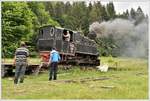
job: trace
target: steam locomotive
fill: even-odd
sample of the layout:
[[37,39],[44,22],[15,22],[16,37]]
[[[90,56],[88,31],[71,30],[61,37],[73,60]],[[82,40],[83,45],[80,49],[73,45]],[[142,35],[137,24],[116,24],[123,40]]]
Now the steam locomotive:
[[[48,62],[49,56],[50,56],[50,52],[53,47],[55,47],[60,54],[61,58],[61,59],[60,63],[63,64],[82,65],[91,65],[95,66],[100,65],[100,60],[98,59],[99,55],[99,53],[96,47],[96,43],[92,40],[82,35],[81,34],[80,32],[69,30],[71,29],[62,28],[49,25],[48,26],[44,26],[39,29],[39,34],[37,40],[37,48],[39,52],[43,62]],[[64,40],[64,35],[67,31],[70,35],[70,40],[68,41]]]

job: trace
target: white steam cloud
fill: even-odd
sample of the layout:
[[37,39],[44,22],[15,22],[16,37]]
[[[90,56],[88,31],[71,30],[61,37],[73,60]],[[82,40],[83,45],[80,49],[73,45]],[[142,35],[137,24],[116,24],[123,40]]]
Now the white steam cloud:
[[145,21],[147,20],[144,20],[139,24],[135,26],[133,22],[133,21],[122,19],[116,19],[114,20],[105,22],[105,21],[101,23],[97,22],[95,22],[89,26],[91,27],[89,28],[90,32],[94,31],[96,33],[97,37],[112,37],[115,42],[115,43],[119,48],[117,49],[120,53],[121,56],[141,57],[147,57],[148,53],[148,22]]

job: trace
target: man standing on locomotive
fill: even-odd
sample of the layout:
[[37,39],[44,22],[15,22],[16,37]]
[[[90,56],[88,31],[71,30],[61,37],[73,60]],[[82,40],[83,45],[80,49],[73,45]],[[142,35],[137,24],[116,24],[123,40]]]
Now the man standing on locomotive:
[[65,41],[68,41],[69,43],[70,39],[70,35],[69,31],[66,31],[63,36]]
[[23,42],[21,42],[20,48],[17,48],[15,54],[15,62],[14,63],[16,67],[15,72],[14,84],[17,84],[20,78],[20,83],[23,83],[24,79],[24,75],[26,70],[27,64],[28,66],[27,58],[29,55],[29,51],[26,47],[25,43]]
[[[50,72],[49,75],[49,80],[52,80],[52,76],[54,81],[55,79],[56,81],[57,77],[58,63],[60,60],[61,59],[59,54],[56,50],[56,48],[53,48],[50,54],[49,65]],[[51,64],[51,65],[50,66],[50,64]]]

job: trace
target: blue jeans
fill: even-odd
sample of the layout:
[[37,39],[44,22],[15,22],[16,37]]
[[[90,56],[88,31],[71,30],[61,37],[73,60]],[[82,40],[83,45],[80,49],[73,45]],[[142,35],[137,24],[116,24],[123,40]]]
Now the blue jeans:
[[24,62],[22,63],[16,63],[15,76],[14,83],[17,84],[20,78],[20,83],[23,83],[24,79],[24,75],[26,70],[27,65],[28,64]]
[[49,80],[52,80],[52,77],[54,81],[55,80],[57,79],[57,76],[58,64],[57,62],[52,62],[50,68],[49,66],[50,70],[49,68],[50,71],[49,76]]

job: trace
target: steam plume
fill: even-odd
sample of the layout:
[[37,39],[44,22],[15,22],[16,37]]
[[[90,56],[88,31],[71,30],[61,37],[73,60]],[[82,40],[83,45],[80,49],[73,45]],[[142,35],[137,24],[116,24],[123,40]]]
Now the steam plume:
[[148,23],[144,20],[139,24],[135,26],[133,21],[122,19],[116,19],[114,20],[105,22],[105,21],[101,23],[97,22],[95,22],[89,26],[91,27],[89,28],[90,32],[95,32],[98,39],[99,38],[107,37],[109,38],[111,36],[119,48],[117,49],[121,56],[125,56],[140,57],[147,57],[148,53]]

